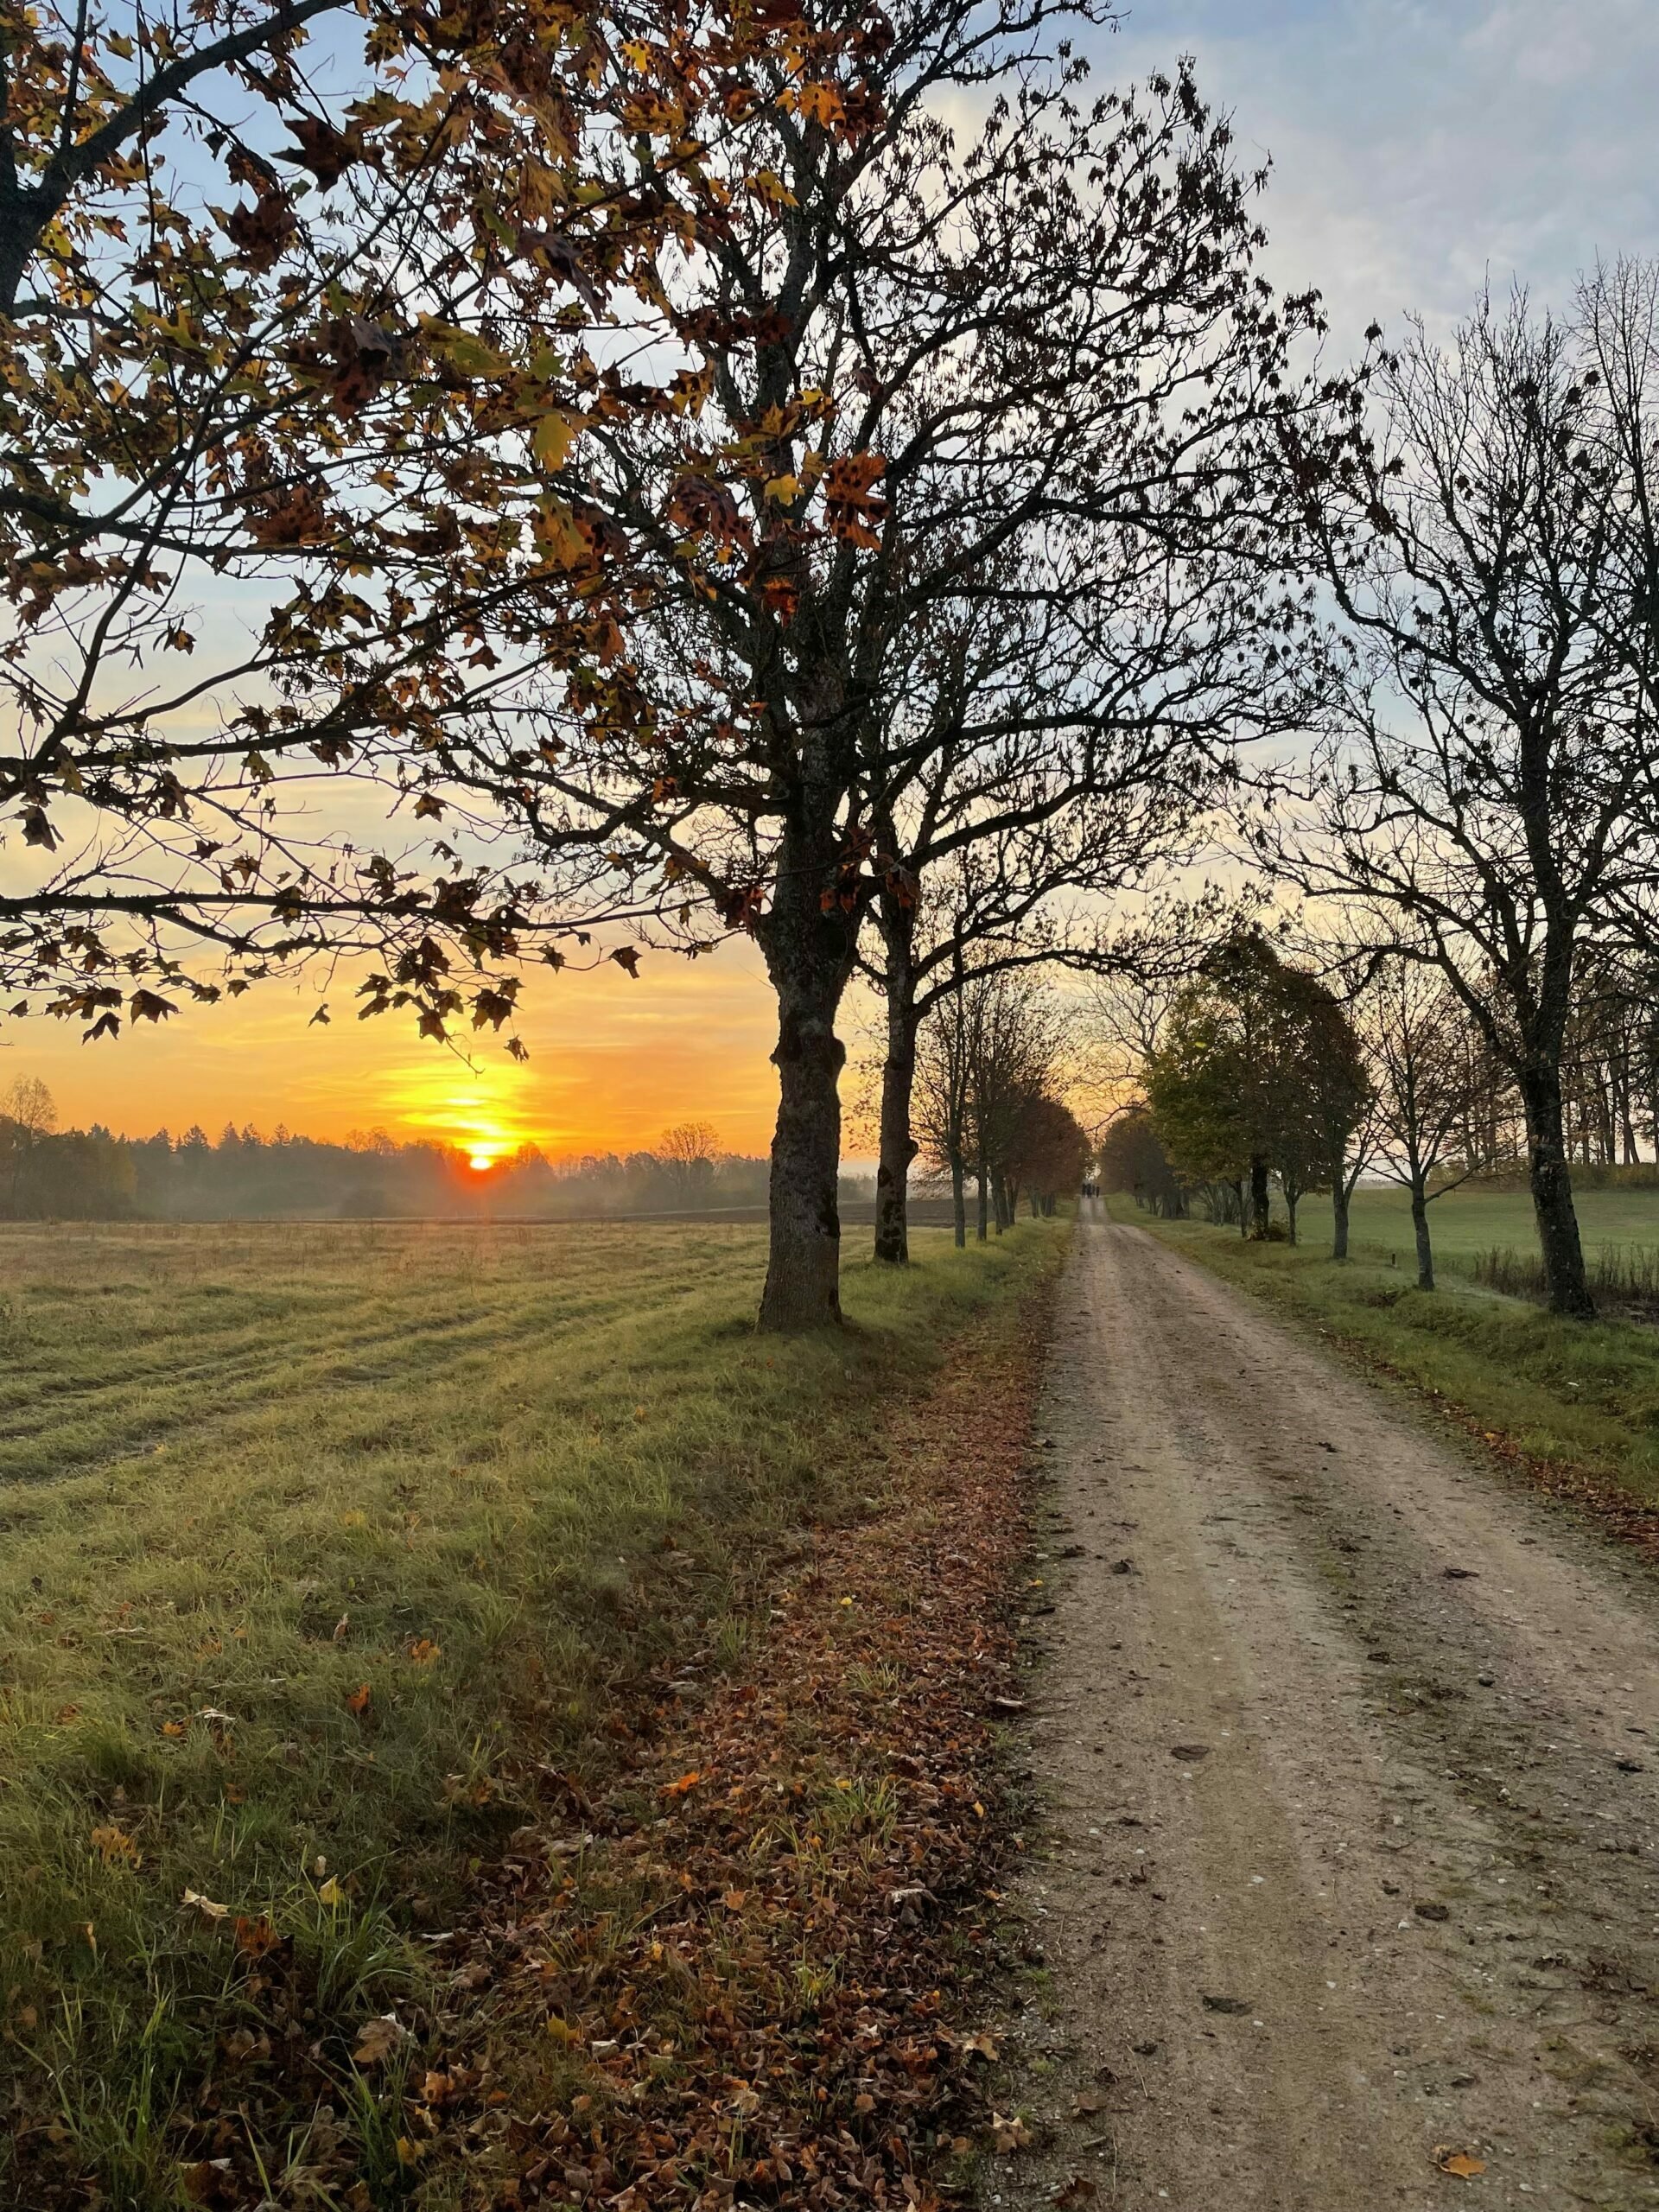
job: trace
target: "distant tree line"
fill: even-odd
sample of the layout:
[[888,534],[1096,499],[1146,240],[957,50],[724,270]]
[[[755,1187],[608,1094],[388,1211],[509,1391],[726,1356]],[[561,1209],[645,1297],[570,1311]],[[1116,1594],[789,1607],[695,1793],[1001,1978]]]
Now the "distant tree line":
[[1076,1193],[1092,1153],[1091,1140],[1059,1096],[1066,1029],[1052,995],[1027,970],[997,966],[941,996],[921,1032],[915,1070],[915,1109],[924,1162],[950,1185],[956,1243],[967,1243],[969,1185],[975,1191],[976,1237],[983,1242],[993,1225],[999,1236],[1013,1225],[1022,1195],[1034,1216],[1052,1215],[1060,1198]]
[[725,1153],[707,1125],[686,1122],[666,1131],[651,1149],[552,1162],[528,1144],[480,1171],[465,1148],[430,1142],[400,1142],[382,1129],[352,1134],[343,1143],[228,1125],[215,1141],[199,1128],[130,1140],[101,1128],[60,1132],[50,1094],[37,1080],[22,1078],[0,1096],[0,1217],[11,1220],[511,1217],[552,1219],[760,1207],[766,1199],[767,1161]]

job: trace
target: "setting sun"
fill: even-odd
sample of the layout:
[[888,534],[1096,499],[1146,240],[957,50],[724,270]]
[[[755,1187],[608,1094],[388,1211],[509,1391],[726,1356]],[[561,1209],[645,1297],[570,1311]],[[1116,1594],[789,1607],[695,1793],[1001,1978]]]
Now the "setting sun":
[[488,1152],[474,1151],[469,1154],[469,1165],[474,1171],[482,1173],[487,1172],[495,1163],[495,1155]]

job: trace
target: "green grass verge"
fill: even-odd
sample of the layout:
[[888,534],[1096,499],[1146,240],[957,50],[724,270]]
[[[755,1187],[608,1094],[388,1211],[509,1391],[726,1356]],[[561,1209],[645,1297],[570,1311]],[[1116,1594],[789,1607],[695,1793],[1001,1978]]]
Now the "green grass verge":
[[1530,1301],[1497,1296],[1452,1277],[1433,1293],[1419,1292],[1406,1250],[1396,1268],[1363,1255],[1333,1263],[1315,1204],[1303,1209],[1301,1245],[1253,1242],[1203,1222],[1159,1222],[1121,1196],[1109,1201],[1114,1217],[1140,1226],[1300,1322],[1332,1335],[1427,1395],[1438,1396],[1525,1458],[1577,1467],[1651,1505],[1659,1505],[1659,1330],[1620,1320],[1583,1325],[1554,1317]]
[[309,2008],[294,2031],[340,2088],[334,2125],[361,2129],[367,2171],[376,2119],[348,2056],[357,2026],[420,1984],[420,1931],[448,1926],[475,1866],[521,1818],[539,1761],[589,1771],[645,1671],[664,1662],[730,1664],[741,1655],[760,1564],[782,1530],[853,1510],[881,1484],[884,1411],[979,1313],[1017,1304],[1057,1262],[1067,1225],[1027,1223],[1007,1239],[957,1255],[944,1233],[922,1231],[908,1272],[850,1262],[842,1275],[849,1328],[797,1340],[760,1339],[749,1326],[764,1268],[764,1235],[749,1226],[302,1227],[0,1232],[0,1986],[6,2056],[31,2124],[55,2102],[59,2149],[122,2206],[176,2203],[178,2101],[233,2059],[244,1957],[190,1891],[293,1941]]

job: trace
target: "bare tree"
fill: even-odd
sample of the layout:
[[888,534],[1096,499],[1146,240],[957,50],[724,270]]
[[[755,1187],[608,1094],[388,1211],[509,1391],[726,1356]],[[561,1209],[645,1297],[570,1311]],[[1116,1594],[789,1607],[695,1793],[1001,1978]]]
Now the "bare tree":
[[688,1199],[712,1181],[721,1147],[717,1132],[708,1123],[693,1122],[678,1124],[664,1131],[654,1147],[656,1159],[674,1186]]
[[915,1075],[916,1130],[921,1154],[937,1171],[948,1174],[951,1189],[955,1243],[959,1249],[966,1244],[966,1180],[969,1166],[971,1084],[969,1039],[971,1009],[965,986],[943,995],[931,1010],[931,1018],[923,1025],[917,1044]]
[[1034,1101],[1055,1094],[1068,1030],[1065,1014],[1036,973],[1010,963],[974,976],[958,969],[959,987],[937,995],[920,1035],[918,1058],[918,1121],[925,1156],[950,1177],[957,1243],[966,1242],[966,1184],[971,1174],[976,1187],[976,1236],[980,1242],[1010,1227],[1021,1178],[1020,1153]]
[[[970,975],[1043,963],[1096,975],[1147,973],[1172,963],[1168,931],[1118,920],[1127,902],[1141,912],[1166,873],[1189,866],[1243,738],[1305,726],[1307,705],[1301,655],[1291,649],[1301,613],[1296,600],[1274,591],[1261,562],[1225,530],[1211,545],[1197,531],[1180,560],[1163,543],[1125,541],[1109,590],[1086,582],[1060,599],[1009,568],[917,622],[892,691],[894,728],[884,733],[887,777],[876,813],[877,849],[893,858],[871,908],[880,956],[872,965],[887,1007],[874,1256],[899,1263],[906,1258],[906,1179],[911,1157],[910,1096],[917,1028],[963,962]],[[1190,957],[1192,913],[1187,913],[1179,957]]]
[[1376,1086],[1376,1169],[1409,1192],[1420,1288],[1435,1287],[1428,1211],[1431,1202],[1467,1179],[1475,1168],[1457,1149],[1469,1107],[1469,1018],[1463,1002],[1433,966],[1391,957],[1382,960],[1359,1002],[1362,1033]]
[[57,1109],[50,1090],[40,1077],[22,1076],[16,1077],[0,1098],[0,1115],[33,1141],[52,1134],[58,1126]]
[[1321,450],[1293,430],[1287,437],[1323,570],[1353,639],[1354,656],[1319,762],[1318,823],[1291,856],[1302,883],[1394,912],[1400,955],[1433,963],[1519,1092],[1526,1116],[1529,1180],[1552,1306],[1568,1314],[1592,1313],[1566,1151],[1561,1070],[1577,961],[1597,937],[1647,930],[1659,880],[1655,702],[1645,661],[1626,637],[1632,616],[1625,518],[1637,489],[1608,434],[1605,394],[1582,334],[1535,314],[1522,296],[1503,309],[1485,300],[1444,349],[1416,327],[1400,354],[1382,356],[1373,372],[1382,420],[1375,437],[1341,423]]

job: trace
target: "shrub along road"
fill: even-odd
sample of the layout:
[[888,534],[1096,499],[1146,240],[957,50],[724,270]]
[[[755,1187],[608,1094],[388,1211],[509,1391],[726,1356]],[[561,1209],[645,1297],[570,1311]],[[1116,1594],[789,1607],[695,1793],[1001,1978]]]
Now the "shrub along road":
[[1647,1562],[1449,1448],[1414,1417],[1164,1244],[1096,1214],[1080,1229],[1062,1306],[1048,1408],[1057,1609],[1033,1728],[1039,1778],[1053,1803],[1052,1847],[1022,1891],[1047,1962],[1029,1986],[1014,2047],[1031,2145],[1007,2160],[1000,2201],[1294,2212],[1422,2206],[1474,2183],[1489,2205],[1659,2203],[1659,1946],[1653,1857],[1659,1808],[1659,1602]]

